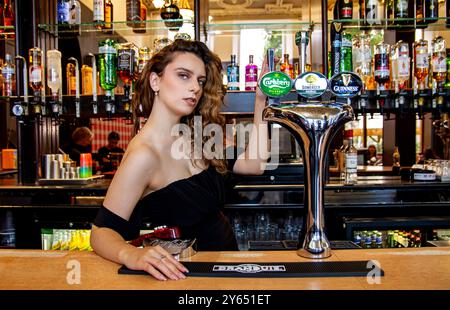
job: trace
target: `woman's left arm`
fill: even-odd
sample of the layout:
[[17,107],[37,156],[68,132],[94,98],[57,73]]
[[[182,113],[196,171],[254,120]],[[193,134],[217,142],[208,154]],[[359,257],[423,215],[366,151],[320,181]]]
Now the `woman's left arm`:
[[[263,174],[268,159],[270,155],[270,145],[268,137],[268,123],[262,119],[263,110],[266,106],[267,96],[263,94],[259,87],[257,87],[255,95],[253,127],[250,134],[249,142],[244,152],[239,155],[233,167],[233,172],[238,174],[253,175],[259,175]],[[259,79],[266,73],[268,72],[268,68],[266,60],[263,63],[262,70]]]

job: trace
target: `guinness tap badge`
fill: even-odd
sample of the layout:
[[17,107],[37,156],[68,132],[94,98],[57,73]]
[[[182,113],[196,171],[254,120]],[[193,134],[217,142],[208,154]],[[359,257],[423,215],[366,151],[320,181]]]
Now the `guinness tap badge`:
[[338,97],[351,98],[358,94],[362,88],[363,84],[362,80],[357,74],[350,72],[342,72],[336,74],[330,79],[329,83],[329,87],[332,93]]

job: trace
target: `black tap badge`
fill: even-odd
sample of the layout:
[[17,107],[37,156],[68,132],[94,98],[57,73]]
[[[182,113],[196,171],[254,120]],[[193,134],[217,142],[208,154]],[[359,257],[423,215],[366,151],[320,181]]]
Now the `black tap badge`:
[[334,75],[329,81],[329,88],[332,93],[338,97],[350,98],[353,97],[359,93],[363,86],[363,83],[361,79],[357,74],[350,72],[342,72]]

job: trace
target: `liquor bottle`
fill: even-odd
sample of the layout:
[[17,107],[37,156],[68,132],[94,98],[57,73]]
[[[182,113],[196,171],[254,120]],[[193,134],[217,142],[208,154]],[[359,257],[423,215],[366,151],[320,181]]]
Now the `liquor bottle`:
[[103,33],[108,34],[113,34],[113,5],[111,1],[112,0],[106,0],[104,7],[104,15],[105,23],[103,27]]
[[283,57],[283,61],[280,66],[280,71],[285,73],[291,77],[292,78],[294,78],[294,72],[293,65],[290,63],[289,58],[289,54],[284,54]]
[[14,96],[16,90],[15,85],[16,82],[15,77],[15,66],[11,55],[7,53],[6,55],[5,53],[5,61],[2,67],[1,66],[1,71],[3,78],[2,96]]
[[71,0],[70,2],[69,19],[69,23],[71,30],[72,33],[78,35],[80,34],[81,12],[81,6],[79,1],[77,0]]
[[135,22],[141,20],[140,16],[141,16],[140,10],[141,2],[140,0],[127,0],[126,3],[126,14],[127,26],[134,28],[139,24]]
[[245,90],[248,91],[255,91],[257,86],[257,77],[258,79],[257,73],[258,69],[256,65],[253,62],[253,55],[249,55],[249,62],[247,66],[245,68]]
[[373,84],[372,59],[371,49],[370,44],[370,37],[367,33],[363,32],[361,34],[357,35],[353,41],[354,47],[354,57],[355,63],[353,64],[355,72],[360,76],[363,82],[363,89],[365,90],[370,88],[371,84]]
[[340,71],[346,71],[351,72],[353,71],[352,60],[352,35],[349,33],[345,33],[345,31],[342,35],[341,52],[340,61]]
[[133,32],[138,33],[145,33],[146,31],[146,22],[147,8],[145,4],[141,0],[140,7],[140,11],[139,20],[143,21],[143,22],[135,24],[135,25],[133,28]]
[[231,62],[227,67],[227,89],[230,90],[239,90],[239,67],[236,62],[236,55],[232,54],[231,57]]
[[69,62],[66,66],[66,85],[67,89],[66,90],[68,95],[75,95],[76,93],[76,77],[75,66],[74,64]]
[[424,83],[429,71],[428,54],[428,41],[421,39],[414,42],[414,75],[417,79],[417,84],[418,82],[419,89],[424,89],[425,87]]
[[62,79],[61,72],[62,72],[61,65],[61,52],[57,50],[48,50],[46,54],[47,56],[46,64],[47,70],[47,85],[51,90],[53,100],[56,101],[58,100],[59,91],[61,87],[62,83]]
[[70,9],[70,3],[66,0],[58,0],[57,3],[57,14],[58,32],[60,32],[64,33],[68,28],[70,17],[70,13],[69,15]]
[[365,25],[366,23],[366,0],[359,0],[359,18],[361,25]]
[[43,85],[42,68],[42,50],[37,47],[29,49],[29,83],[34,93],[35,99],[39,98],[41,90]]
[[441,88],[444,81],[445,81],[447,73],[446,52],[446,43],[444,38],[440,36],[437,37],[432,40],[432,64],[433,78],[436,82],[438,88]]
[[107,39],[99,43],[98,68],[100,77],[100,87],[106,91],[106,96],[111,97],[112,91],[117,85],[117,60],[116,41],[111,39]]
[[348,145],[345,151],[345,175],[344,184],[349,185],[353,185],[357,183],[357,151],[355,147],[353,145],[353,130],[346,130],[346,136],[348,140]]
[[399,151],[398,146],[396,146],[394,147],[393,158],[393,166],[396,167],[400,167],[400,155]]
[[447,54],[446,60],[447,66],[447,70],[446,81],[444,85],[445,90],[450,88],[450,54]]
[[[294,62],[294,78],[298,77],[298,76],[300,73],[300,66],[299,62]],[[328,55],[328,62],[329,60],[329,53]]]
[[426,23],[434,23],[438,21],[439,13],[438,0],[425,0],[424,2],[425,10],[424,8],[425,19]]
[[340,12],[340,19],[352,19],[353,17],[353,1],[351,0],[339,0],[340,4],[339,6]]
[[151,53],[149,48],[147,47],[143,47],[139,48],[138,67],[137,73],[140,75],[144,69],[145,66],[150,59],[151,57]]
[[385,0],[386,14],[387,23],[390,24],[394,24],[395,22],[395,13],[394,4],[394,0]]
[[91,67],[87,65],[82,65],[81,71],[82,81],[82,94],[85,95],[92,95],[92,89],[93,85],[92,76],[92,67]]
[[416,23],[420,25],[422,25],[426,23],[424,19],[425,15],[424,0],[416,0]]
[[335,5],[333,9],[333,19],[335,20],[339,20],[341,16],[340,5],[341,1],[340,0],[336,0],[338,1],[335,1]]
[[[409,12],[408,1],[406,0],[394,0],[394,18],[398,19],[399,18],[407,18],[409,17],[408,10]],[[400,24],[401,23],[406,23],[403,21],[397,21],[396,23]]]
[[396,56],[395,67],[396,75],[398,83],[398,90],[396,88],[396,91],[403,89],[407,88],[407,84],[410,78],[410,66],[409,47],[407,42],[399,41],[396,45]]
[[375,56],[374,54],[375,62],[375,68],[374,72],[375,80],[380,90],[385,89],[385,84],[389,81],[390,75],[389,61],[390,47],[387,43],[380,43],[375,46]]
[[102,29],[104,25],[105,21],[105,4],[104,0],[93,0],[93,21],[97,29]]
[[337,156],[338,158],[338,166],[339,176],[341,180],[345,180],[345,153],[346,149],[348,146],[348,140],[346,135],[344,135],[343,143],[339,149],[338,152]]
[[131,84],[134,78],[136,69],[135,63],[136,63],[135,59],[137,54],[137,47],[132,43],[123,43],[125,44],[120,44],[117,50],[117,56],[118,60],[117,67],[117,75],[122,81],[124,85],[125,94],[124,98],[128,98]]

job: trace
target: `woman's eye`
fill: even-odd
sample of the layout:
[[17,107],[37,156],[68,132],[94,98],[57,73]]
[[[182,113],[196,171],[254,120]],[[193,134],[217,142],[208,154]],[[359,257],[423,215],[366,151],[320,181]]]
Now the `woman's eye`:
[[187,79],[189,76],[187,74],[181,73],[180,72],[179,77],[183,79]]
[[204,87],[206,83],[206,80],[199,80],[198,82],[201,87]]

